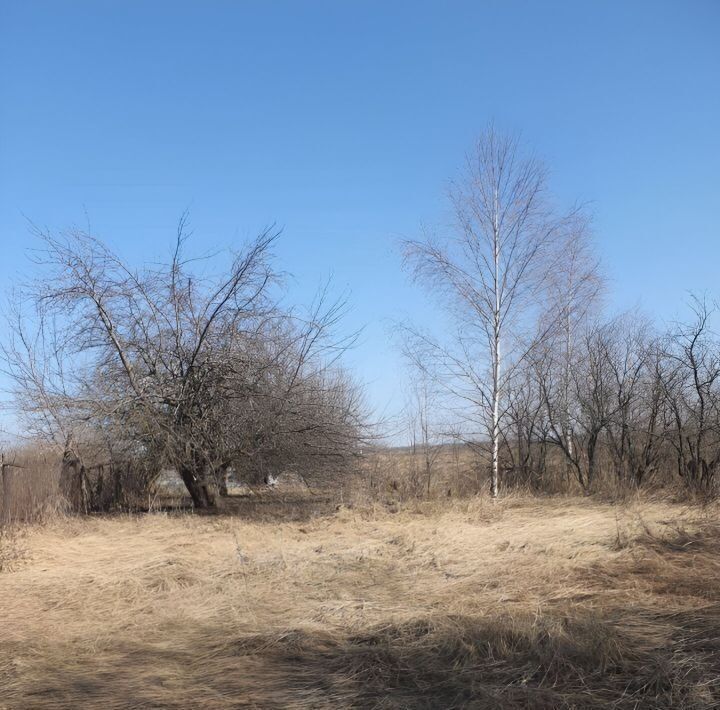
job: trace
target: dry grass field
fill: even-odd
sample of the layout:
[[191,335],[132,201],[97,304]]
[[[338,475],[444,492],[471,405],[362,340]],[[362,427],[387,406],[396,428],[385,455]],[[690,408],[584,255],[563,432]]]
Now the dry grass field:
[[279,520],[285,502],[271,495],[231,515],[150,514],[68,519],[22,528],[13,543],[19,554],[0,575],[0,708],[58,708],[711,708],[720,706],[720,556],[716,508],[687,508],[660,502],[634,502],[616,506],[579,498],[509,499],[496,503],[480,498],[442,503],[409,503],[399,509],[341,509],[330,514],[309,507],[293,521]]

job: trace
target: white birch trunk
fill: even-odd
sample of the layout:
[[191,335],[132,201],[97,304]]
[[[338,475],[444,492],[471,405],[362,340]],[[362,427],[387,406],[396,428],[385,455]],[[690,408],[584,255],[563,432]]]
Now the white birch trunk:
[[492,364],[493,365],[492,402],[492,462],[490,494],[492,498],[497,498],[498,494],[499,475],[500,413],[500,403],[501,353],[500,349],[501,329],[501,288],[500,265],[500,240],[498,218],[498,201],[497,190],[495,193],[493,236],[494,266],[494,294],[495,298]]
[[499,407],[500,393],[496,383],[493,395],[492,433],[492,460],[491,483],[491,497],[496,498],[498,494],[499,470],[499,441],[500,437],[499,418]]
[[570,460],[573,455],[573,440],[571,424],[570,399],[570,377],[572,358],[572,338],[569,309],[565,312],[565,357],[563,377],[564,396],[564,433],[568,457],[566,464],[566,472],[569,476],[570,470]]

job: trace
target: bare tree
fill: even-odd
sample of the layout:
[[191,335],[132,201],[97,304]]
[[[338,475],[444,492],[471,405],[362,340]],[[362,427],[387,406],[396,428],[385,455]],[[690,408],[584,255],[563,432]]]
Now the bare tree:
[[425,370],[414,368],[412,378],[409,389],[406,413],[411,440],[414,466],[418,452],[421,459],[425,493],[430,496],[433,475],[436,462],[441,452],[441,441],[439,435],[439,403],[435,383]]
[[603,434],[614,412],[615,402],[613,396],[612,375],[607,356],[608,347],[613,333],[613,323],[592,325],[588,327],[577,342],[577,359],[570,370],[569,398],[576,404],[569,427],[571,438],[567,438],[564,382],[560,379],[564,376],[564,368],[554,366],[552,360],[544,362],[540,380],[542,394],[547,407],[550,441],[562,451],[578,482],[586,493],[590,492],[595,479],[598,448]]
[[490,491],[494,498],[498,493],[501,432],[508,383],[514,370],[524,359],[529,347],[521,332],[529,328],[530,316],[547,272],[551,243],[561,233],[564,222],[553,214],[546,195],[546,171],[538,160],[523,155],[516,138],[501,135],[491,127],[481,137],[472,153],[467,158],[464,176],[452,186],[450,196],[455,218],[455,233],[449,238],[405,242],[406,262],[416,279],[444,298],[456,321],[457,327],[452,348],[433,343],[423,335],[418,338],[441,364],[443,382],[472,410],[481,429],[478,433],[489,437],[491,444]]
[[715,309],[705,299],[694,295],[690,303],[693,317],[689,323],[677,325],[667,338],[666,353],[666,366],[663,373],[665,398],[671,414],[671,427],[669,439],[676,452],[678,473],[689,487],[712,488],[716,471],[720,463],[720,344],[711,329],[710,321]]
[[524,367],[518,368],[508,386],[507,399],[507,416],[509,424],[505,433],[506,450],[510,459],[510,468],[516,483],[530,484],[539,488],[546,471],[548,434],[548,425],[546,413],[546,405],[537,376],[537,364],[534,356],[528,359]]
[[73,470],[87,472],[81,448],[101,449],[113,461],[127,459],[146,463],[144,481],[149,483],[163,465],[176,468],[197,508],[214,507],[218,477],[230,466],[248,472],[274,455],[286,462],[288,449],[297,448],[297,457],[313,455],[315,460],[351,453],[361,419],[359,394],[339,368],[336,360],[352,339],[333,340],[330,333],[344,311],[341,303],[328,302],[326,293],[306,317],[279,309],[270,288],[279,280],[271,267],[271,250],[278,233],[268,229],[232,258],[230,268],[214,279],[191,270],[196,261],[183,256],[187,233],[182,219],[170,264],[132,269],[99,240],[85,233],[39,234],[42,245],[35,258],[44,275],[26,290],[25,306],[36,318],[25,319],[19,306],[13,324],[14,336],[5,351],[6,369],[14,378],[16,401],[31,427],[70,450],[65,460],[75,462]]
[[630,484],[638,487],[656,470],[663,447],[664,433],[663,422],[662,357],[658,342],[648,321],[628,313],[612,322],[612,338],[608,340],[606,355],[610,373],[613,396],[612,412],[606,429],[609,448],[613,461],[618,482],[624,485]]
[[577,357],[578,341],[583,335],[597,311],[604,289],[599,260],[596,256],[588,219],[582,212],[577,212],[567,222],[555,243],[557,256],[547,276],[546,304],[540,319],[539,330],[544,336],[535,340],[536,346],[545,349],[552,348],[552,364],[558,371],[554,379],[559,389],[555,397],[555,403],[562,411],[553,414],[552,419],[561,422],[560,428],[568,454],[573,456],[573,442],[572,421],[576,413],[577,405],[572,396],[572,370],[578,366]]

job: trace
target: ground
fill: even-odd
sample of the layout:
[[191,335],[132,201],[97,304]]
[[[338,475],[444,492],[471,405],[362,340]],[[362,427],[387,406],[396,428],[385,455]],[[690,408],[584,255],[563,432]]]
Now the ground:
[[461,502],[411,504],[401,508],[346,509],[314,516],[312,508],[294,507],[296,520],[283,522],[283,506],[276,502],[215,517],[162,513],[64,520],[23,529],[15,543],[22,555],[0,574],[0,708],[526,708],[708,708],[720,706],[720,562],[715,508],[701,509],[648,501],[613,505],[585,499],[512,499],[496,503],[480,497]]

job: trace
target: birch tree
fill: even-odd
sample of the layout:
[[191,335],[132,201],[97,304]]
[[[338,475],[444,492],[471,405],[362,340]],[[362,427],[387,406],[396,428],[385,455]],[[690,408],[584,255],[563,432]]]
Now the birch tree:
[[523,151],[516,137],[501,134],[490,126],[481,136],[472,152],[467,155],[465,168],[459,180],[452,184],[449,195],[454,219],[452,233],[446,237],[404,242],[406,262],[416,280],[441,297],[453,316],[456,328],[451,346],[443,346],[421,335],[419,339],[441,363],[442,378],[452,391],[472,409],[481,429],[477,434],[490,438],[490,491],[493,498],[498,495],[501,434],[507,386],[513,371],[524,359],[530,346],[522,335],[527,332],[547,272],[551,245],[560,234],[565,221],[555,215],[549,204],[546,169],[540,161]]

